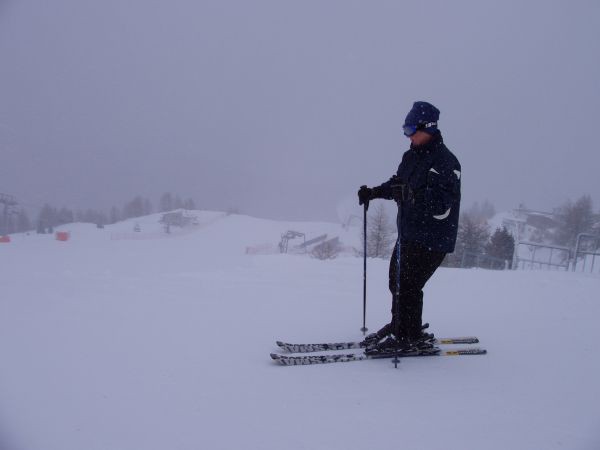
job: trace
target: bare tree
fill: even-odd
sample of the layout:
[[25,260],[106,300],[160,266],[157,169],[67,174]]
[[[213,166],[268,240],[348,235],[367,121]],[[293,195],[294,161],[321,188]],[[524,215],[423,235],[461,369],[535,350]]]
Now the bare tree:
[[[391,256],[393,250],[393,246],[396,240],[396,228],[390,219],[385,209],[384,205],[380,203],[374,209],[368,218],[367,231],[367,257],[387,258]],[[361,241],[364,249],[364,237],[361,232]]]
[[465,213],[472,219],[478,222],[491,219],[496,213],[495,208],[487,199],[480,205],[478,201],[474,203]]
[[458,229],[457,239],[455,249],[453,253],[447,255],[442,265],[448,267],[460,267],[464,252],[474,254],[484,254],[486,246],[490,237],[489,227],[486,221],[475,218],[468,212],[461,214]]
[[336,258],[341,250],[341,245],[338,237],[331,239],[326,241],[314,247],[311,252],[311,256],[315,258],[323,260]]
[[462,214],[459,225],[457,239],[457,247],[465,251],[475,253],[483,253],[490,236],[489,227],[485,221],[480,221],[473,218],[468,214]]
[[592,207],[592,201],[590,195],[584,195],[578,199],[575,203],[569,201],[557,209],[557,215],[559,219],[559,223],[554,235],[554,242],[560,245],[574,247],[577,236],[580,233],[590,232],[594,224],[594,217]]

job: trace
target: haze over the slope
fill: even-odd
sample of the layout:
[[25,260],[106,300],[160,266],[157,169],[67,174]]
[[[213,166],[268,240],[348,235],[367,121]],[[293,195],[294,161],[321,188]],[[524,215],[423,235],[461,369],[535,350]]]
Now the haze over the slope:
[[412,3],[385,1],[172,1],[4,0],[0,8],[0,191],[15,194],[22,203],[107,208],[139,194],[156,199],[164,190],[195,198],[199,207],[218,209],[234,207],[251,214],[290,219],[333,218],[338,200],[355,194],[358,185],[381,183],[392,174],[408,144],[400,129],[413,100],[429,100],[442,110],[440,125],[447,143],[462,162],[464,203],[489,198],[500,210],[524,202],[536,208],[549,208],[571,197],[600,192],[599,161],[595,128],[600,100],[599,80],[600,4],[596,2],[438,2]]

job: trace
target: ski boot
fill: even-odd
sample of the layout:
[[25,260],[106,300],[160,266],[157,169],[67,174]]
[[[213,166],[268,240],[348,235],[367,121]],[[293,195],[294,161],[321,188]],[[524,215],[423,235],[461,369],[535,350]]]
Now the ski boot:
[[370,355],[394,354],[397,352],[400,354],[404,353],[427,352],[436,350],[434,334],[423,331],[427,328],[428,324],[425,324],[420,331],[414,334],[407,334],[399,332],[395,334],[391,333],[376,341],[371,343],[365,347],[365,354]]
[[376,333],[372,333],[366,336],[364,340],[360,343],[361,347],[367,348],[373,345],[379,343],[383,339],[389,335],[390,335],[392,329],[392,325],[393,324],[389,323],[385,325]]
[[[392,324],[388,323],[378,331],[374,333],[367,335],[361,343],[361,347],[367,348],[379,343],[385,338],[390,336],[392,333]],[[424,323],[421,328],[421,335],[415,338],[420,341],[434,343],[435,339],[434,334],[425,332],[425,330],[429,327],[429,323]]]

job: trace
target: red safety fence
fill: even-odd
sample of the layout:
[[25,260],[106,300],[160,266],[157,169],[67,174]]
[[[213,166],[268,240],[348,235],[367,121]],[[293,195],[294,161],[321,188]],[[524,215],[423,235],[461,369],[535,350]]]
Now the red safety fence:
[[10,236],[6,235],[4,236],[0,236],[0,243],[7,243],[11,242]]

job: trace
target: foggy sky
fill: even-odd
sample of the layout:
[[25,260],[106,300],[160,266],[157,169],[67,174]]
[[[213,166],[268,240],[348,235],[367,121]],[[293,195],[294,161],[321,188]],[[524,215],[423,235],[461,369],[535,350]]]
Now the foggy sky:
[[543,210],[584,194],[591,194],[600,208],[599,146],[597,136],[600,99],[600,3],[593,1],[424,2],[325,0],[312,1],[72,0],[0,0],[0,192],[14,194],[25,205],[110,208],[140,194],[155,201],[164,190],[194,198],[200,208],[217,209],[238,208],[241,212],[264,217],[295,219],[336,219],[336,203],[355,194],[360,184],[376,185],[391,177],[409,144],[400,127],[414,100],[430,101],[441,110],[440,125],[447,145],[461,161],[463,169],[463,207],[488,198],[501,211],[521,204]]

